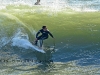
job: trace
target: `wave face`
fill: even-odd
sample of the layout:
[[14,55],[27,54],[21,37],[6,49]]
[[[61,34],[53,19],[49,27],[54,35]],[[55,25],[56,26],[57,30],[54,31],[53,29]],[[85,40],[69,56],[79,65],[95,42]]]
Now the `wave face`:
[[[99,75],[100,73],[100,22],[100,12],[87,12],[90,11],[95,11],[93,10],[99,11],[99,5],[100,1],[98,0],[47,0],[41,0],[41,5],[37,6],[33,4],[37,1],[35,0],[0,0],[1,5],[0,16],[0,74],[3,75],[19,75],[17,74],[24,75],[45,75],[43,74],[50,75]],[[55,37],[55,41],[51,38],[48,39],[44,41],[44,45],[46,53],[41,53],[32,49],[33,47],[34,46],[30,43],[35,39],[35,35],[36,33],[43,25],[47,25],[48,28],[54,36]],[[77,11],[88,11],[86,12],[75,12]],[[53,48],[55,45],[55,50],[52,50],[52,46]],[[56,12],[57,10],[58,11],[61,10],[60,12]],[[48,13],[49,8],[51,9]],[[54,9],[55,12],[53,12]]]
[[[11,57],[5,57],[7,56],[3,53],[8,53],[12,54],[12,58],[11,59],[13,58],[13,53],[15,53],[15,51],[17,55],[18,53],[20,58],[21,57],[21,53],[23,53],[23,51],[27,50],[32,45],[29,41],[29,35],[28,37],[29,32],[28,34],[29,31],[23,22],[22,22],[16,17],[12,15],[6,13],[2,14],[4,13],[0,13],[0,18],[1,16],[0,21],[0,45],[1,43],[0,48],[1,52],[2,56],[1,54],[1,59],[5,58],[9,59]],[[17,54],[16,49],[18,51],[19,49],[19,51]],[[32,34],[31,33],[31,32],[30,33],[31,35],[35,36]],[[36,33],[35,32],[33,29],[34,32],[32,33]],[[18,58],[17,56],[16,58]]]
[[1,12],[0,17],[1,17],[0,20],[0,43],[2,43],[0,47],[0,48],[10,42],[12,38],[13,38],[15,33],[16,33],[19,28],[20,30],[23,25],[17,18],[9,14],[2,14]]

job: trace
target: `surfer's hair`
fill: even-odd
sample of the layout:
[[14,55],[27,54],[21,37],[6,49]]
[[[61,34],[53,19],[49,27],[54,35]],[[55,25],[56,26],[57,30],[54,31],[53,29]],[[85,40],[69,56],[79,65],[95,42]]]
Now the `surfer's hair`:
[[42,26],[42,29],[46,28],[46,26]]

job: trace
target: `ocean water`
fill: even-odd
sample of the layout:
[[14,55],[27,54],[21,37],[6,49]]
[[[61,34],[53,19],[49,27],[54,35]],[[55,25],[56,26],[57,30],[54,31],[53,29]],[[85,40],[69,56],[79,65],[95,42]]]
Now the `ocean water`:
[[[37,1],[35,0],[0,0],[0,52],[0,75],[100,75],[100,23],[100,1],[98,0],[47,0],[41,0],[40,5],[35,5],[33,4]],[[37,51],[32,48],[32,46],[31,42],[34,41],[36,32],[44,25],[47,25],[48,28],[54,36],[56,40],[54,40],[50,37],[46,40],[44,42],[44,49],[46,53],[42,53]]]
[[[51,8],[55,10],[59,9],[62,10],[60,9],[65,9],[67,7],[72,9],[76,11],[99,11],[100,9],[100,1],[98,0],[41,0],[40,2],[41,6],[47,6],[45,7],[49,6],[47,7],[53,7]],[[12,5],[12,4],[17,6],[21,4],[24,5],[26,5],[33,6],[37,0],[27,0],[29,1],[25,0],[0,0],[1,9],[6,7],[8,5]]]

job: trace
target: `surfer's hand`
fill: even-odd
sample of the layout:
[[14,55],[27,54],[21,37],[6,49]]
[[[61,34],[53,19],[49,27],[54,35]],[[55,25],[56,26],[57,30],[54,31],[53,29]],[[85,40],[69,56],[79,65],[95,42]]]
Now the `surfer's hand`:
[[34,39],[37,40],[37,39],[38,38]]

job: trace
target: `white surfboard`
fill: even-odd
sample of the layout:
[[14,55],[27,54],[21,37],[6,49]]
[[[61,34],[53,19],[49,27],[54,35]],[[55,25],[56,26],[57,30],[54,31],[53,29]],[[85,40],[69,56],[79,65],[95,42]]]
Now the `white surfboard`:
[[38,47],[34,45],[33,46],[32,48],[36,50],[37,51],[44,53],[46,52],[42,49],[41,49]]

